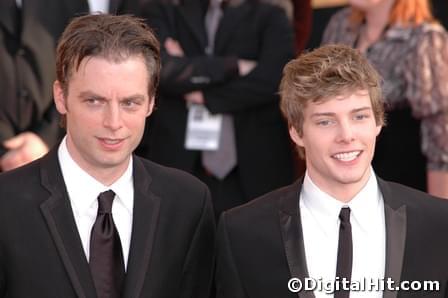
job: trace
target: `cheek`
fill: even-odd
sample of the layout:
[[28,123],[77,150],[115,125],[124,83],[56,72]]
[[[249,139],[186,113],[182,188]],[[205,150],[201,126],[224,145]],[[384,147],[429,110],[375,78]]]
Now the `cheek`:
[[143,130],[146,122],[146,117],[141,115],[131,115],[122,120],[124,121],[126,127],[132,130],[136,131]]
[[89,113],[85,111],[71,111],[67,116],[68,125],[72,124],[76,129],[78,131],[82,131],[88,134],[92,132],[96,129],[102,126],[102,117],[100,113]]

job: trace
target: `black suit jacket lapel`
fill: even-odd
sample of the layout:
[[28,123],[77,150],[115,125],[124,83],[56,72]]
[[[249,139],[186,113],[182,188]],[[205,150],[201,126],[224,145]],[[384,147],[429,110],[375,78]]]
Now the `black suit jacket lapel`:
[[[300,215],[299,200],[302,182],[301,179],[292,185],[292,188],[297,191],[292,191],[279,200],[279,213],[280,225],[285,252],[292,279],[293,278],[299,278],[303,285],[305,278],[309,276],[307,268],[304,244]],[[304,298],[310,298],[315,297],[313,292],[307,292],[303,291],[298,293],[298,296]]]
[[13,16],[12,12],[11,14],[12,9],[11,5],[14,4],[14,0],[10,0],[12,1],[0,1],[0,25],[6,28],[7,31],[12,35],[17,35],[16,32],[16,26],[15,24],[16,20],[14,20]]
[[177,7],[180,14],[184,19],[187,25],[190,29],[199,45],[203,50],[207,45],[207,38],[204,21],[205,12],[203,7],[201,1],[195,0],[185,0],[182,5],[178,5]]
[[244,21],[246,26],[250,17],[249,15],[251,11],[252,5],[249,0],[245,0],[239,4],[234,6],[230,4],[225,8],[224,13],[218,28],[215,39],[215,52],[220,53],[235,33],[236,30],[247,30],[240,23]]
[[[403,265],[404,252],[405,248],[407,219],[406,212],[406,205],[399,200],[400,194],[394,193],[388,183],[377,177],[379,186],[382,193],[384,201],[386,230],[386,261],[385,278],[391,278],[396,284],[400,282]],[[397,297],[398,291],[385,291],[383,295],[384,298],[390,298]]]
[[151,192],[149,187],[151,182],[151,178],[149,174],[146,170],[142,162],[138,157],[134,156],[134,197],[133,220],[131,242],[123,297],[129,298],[132,297],[140,297],[143,286],[150,262],[154,240],[155,232],[157,227],[160,204],[160,198]]
[[57,154],[57,147],[42,159],[40,172],[42,185],[51,193],[48,199],[41,204],[41,211],[47,223],[50,232],[74,289],[78,297],[83,298],[96,297],[93,281],[90,274],[90,270],[82,245],[76,225],[59,164]]

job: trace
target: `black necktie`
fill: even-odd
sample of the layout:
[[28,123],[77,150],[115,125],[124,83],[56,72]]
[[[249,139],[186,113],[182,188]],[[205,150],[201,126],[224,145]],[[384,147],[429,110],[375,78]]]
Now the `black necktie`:
[[[340,288],[342,288],[342,281],[344,278],[348,281],[352,280],[351,279],[352,267],[353,255],[352,232],[350,221],[350,208],[346,207],[343,207],[340,212],[339,216],[340,220],[338,250],[337,258],[336,277],[339,277],[339,282]],[[334,298],[348,298],[350,291],[345,291],[341,290],[339,291],[335,291]]]
[[90,258],[89,263],[98,298],[119,298],[120,296],[125,274],[123,257],[121,243],[119,236],[112,217],[112,205],[115,194],[112,190],[101,193],[98,197],[98,211],[96,219],[91,232],[90,249]]

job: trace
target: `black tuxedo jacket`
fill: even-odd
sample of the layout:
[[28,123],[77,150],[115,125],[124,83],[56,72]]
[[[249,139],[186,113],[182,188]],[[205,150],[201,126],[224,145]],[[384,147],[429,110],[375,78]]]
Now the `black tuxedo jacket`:
[[[57,158],[57,151],[53,150],[41,159],[21,168],[0,175],[0,297],[31,298],[95,298],[96,296],[87,260],[85,256]],[[211,281],[214,244],[214,218],[208,191],[205,185],[189,175],[180,171],[160,166],[138,157],[134,157],[134,206],[131,243],[124,289],[122,297],[173,297],[204,297],[208,298]]]
[[[216,281],[219,298],[271,298],[294,297],[311,298],[315,296],[312,292],[291,293],[286,285],[291,277],[303,279],[308,276],[300,218],[299,199],[301,181],[292,185],[272,192],[243,206],[223,213],[218,230],[217,274]],[[386,228],[386,264],[385,277],[390,277],[396,282],[434,280],[440,282],[440,291],[428,292],[385,292],[383,297],[447,297],[448,265],[448,202],[398,184],[377,179],[384,199]]]
[[[279,98],[277,94],[283,66],[293,57],[293,35],[291,26],[281,8],[263,3],[257,0],[244,0],[237,6],[228,5],[223,14],[215,39],[214,56],[206,56],[207,39],[204,18],[208,4],[208,0],[189,0],[177,1],[181,4],[173,4],[174,0],[155,0],[144,6],[143,14],[154,29],[162,45],[167,38],[171,37],[179,42],[185,54],[183,57],[170,56],[162,46],[162,69],[157,108],[150,118],[143,144],[139,153],[159,163],[192,172],[200,161],[201,152],[184,149],[185,136],[188,112],[183,94],[200,89],[204,94],[206,107],[213,113],[227,113],[232,115],[234,120],[239,179],[247,199],[251,199],[279,187],[292,183],[293,179],[292,169],[293,165],[287,128],[282,118],[279,108]],[[258,65],[250,74],[244,77],[238,76],[237,58],[256,60]]]

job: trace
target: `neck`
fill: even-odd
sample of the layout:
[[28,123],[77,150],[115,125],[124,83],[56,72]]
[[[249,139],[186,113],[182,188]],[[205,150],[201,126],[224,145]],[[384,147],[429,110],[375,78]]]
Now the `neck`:
[[319,189],[341,202],[346,203],[350,202],[365,186],[370,178],[371,172],[370,168],[367,168],[365,173],[363,175],[358,181],[350,182],[329,181],[325,181],[325,179],[319,179],[319,177],[315,177],[312,173],[308,171],[308,175],[312,181]]
[[110,186],[111,185],[121,177],[125,172],[127,168],[128,162],[125,168],[120,169],[114,168],[106,169],[102,168],[99,172],[98,169],[91,170],[82,168],[85,171],[94,178],[101,183],[106,186]]
[[68,137],[66,143],[68,152],[75,163],[83,170],[99,182],[106,186],[110,186],[122,176],[125,172],[128,166],[131,159],[129,155],[128,161],[115,166],[96,166],[90,163],[81,156],[77,151],[72,149],[72,145],[70,140]]
[[389,23],[389,18],[391,10],[395,0],[384,0],[374,7],[365,12],[366,25],[366,29],[365,33],[368,40],[376,41]]

